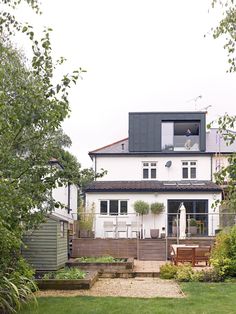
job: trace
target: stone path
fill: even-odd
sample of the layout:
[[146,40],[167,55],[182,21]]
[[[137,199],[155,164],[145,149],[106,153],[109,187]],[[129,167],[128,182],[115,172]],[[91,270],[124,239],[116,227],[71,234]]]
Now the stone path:
[[108,296],[115,297],[128,297],[147,298],[160,297],[179,298],[183,298],[184,295],[179,286],[175,281],[169,280],[163,280],[159,278],[142,278],[138,278],[126,279],[99,279],[90,290],[78,290],[58,291],[54,290],[42,291],[37,292],[37,296],[61,296],[65,297],[74,296],[95,296],[104,297]]
[[141,273],[150,272],[157,272],[159,273],[161,265],[166,264],[166,261],[144,261],[136,260],[135,258],[134,263],[134,272],[143,272]]

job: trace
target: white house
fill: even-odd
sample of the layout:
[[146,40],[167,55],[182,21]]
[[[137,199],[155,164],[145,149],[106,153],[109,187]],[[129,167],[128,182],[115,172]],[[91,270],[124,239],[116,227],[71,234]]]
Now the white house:
[[[107,170],[107,174],[93,182],[86,188],[86,205],[88,212],[92,205],[95,210],[95,220],[94,225],[95,237],[135,237],[135,222],[141,223],[144,230],[143,236],[150,238],[150,229],[157,228],[162,236],[175,236],[174,224],[179,216],[181,202],[186,209],[186,223],[188,236],[215,236],[215,230],[219,228],[219,206],[215,205],[216,201],[222,199],[222,188],[214,183],[214,173],[227,163],[227,156],[236,150],[236,145],[227,146],[215,128],[206,131],[206,112],[134,112],[129,114],[129,137],[90,152],[89,154],[93,161],[94,169],[96,173],[102,168]],[[134,204],[138,199],[151,204],[157,202],[164,204],[164,211],[156,217],[150,213],[142,218],[136,216],[134,209]],[[197,234],[191,233],[189,227],[193,220],[196,225]]]

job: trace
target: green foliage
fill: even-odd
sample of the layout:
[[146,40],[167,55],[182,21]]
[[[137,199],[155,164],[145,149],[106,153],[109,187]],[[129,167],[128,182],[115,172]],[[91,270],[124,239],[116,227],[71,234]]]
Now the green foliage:
[[197,226],[197,222],[196,219],[192,218],[190,220],[190,226],[193,226],[191,227],[196,226]]
[[200,282],[220,282],[224,281],[224,277],[219,274],[217,270],[213,269],[209,269],[205,270],[204,269],[200,271],[194,271],[191,276],[191,281]]
[[182,282],[186,282],[191,281],[191,279],[193,275],[194,272],[191,266],[187,265],[182,265],[184,266],[178,266],[177,272],[175,277],[177,281]]
[[[224,199],[221,203],[227,210],[229,212],[236,212],[236,188],[235,190],[236,182],[236,153],[233,153],[228,156],[228,161],[226,166],[220,168],[218,172],[214,174],[215,178],[217,184],[224,186],[227,181],[227,187],[225,188]],[[232,116],[226,114],[220,117],[215,121],[214,121],[208,125],[208,128],[211,127],[213,122],[217,122],[218,126],[219,126],[218,131],[219,135],[223,138],[227,145],[231,145],[236,139],[236,133],[230,130],[236,129],[236,115]],[[214,206],[219,205],[220,201],[216,201]]]
[[220,232],[216,237],[216,241],[211,254],[211,263],[212,265],[219,274],[221,276],[236,276],[236,226],[233,226],[235,227],[225,229]]
[[77,259],[79,262],[88,263],[109,263],[120,262],[124,262],[125,260],[126,259],[116,258],[115,258],[111,256],[102,256],[100,257],[81,257]]
[[145,215],[148,214],[149,210],[149,205],[148,203],[141,200],[137,200],[139,201],[135,201],[134,206],[135,212],[141,215]]
[[85,205],[81,204],[78,210],[79,218],[79,229],[82,230],[88,230],[92,231],[93,230],[94,216],[95,218],[94,209],[94,203],[91,208],[86,211],[84,206]]
[[37,288],[33,281],[23,276],[18,276],[12,277],[5,274],[4,276],[0,276],[0,313],[15,313],[21,309],[22,305],[28,302],[33,300],[35,304],[37,303],[36,299],[33,293]]
[[160,267],[160,278],[165,279],[174,279],[177,273],[178,267],[172,264],[168,263],[165,264]]
[[228,72],[235,72],[236,70],[235,55],[235,50],[236,34],[235,30],[236,20],[236,10],[235,1],[233,0],[212,0],[212,7],[214,8],[217,4],[221,6],[222,12],[222,18],[219,23],[213,30],[213,38],[218,38],[223,37],[225,40],[224,48],[227,52],[228,61],[229,65],[229,69]]
[[75,267],[71,267],[73,268],[66,268],[59,270],[55,272],[51,272],[44,275],[43,278],[44,279],[59,279],[70,280],[81,279],[85,278],[86,274],[87,273]]
[[179,265],[177,266],[173,264],[167,263],[160,267],[160,278],[165,279],[175,279],[180,282],[219,282],[224,281],[224,277],[215,269],[211,269],[193,270],[193,268],[189,265]]
[[157,215],[163,212],[164,208],[164,204],[163,203],[155,202],[156,203],[152,203],[150,207],[151,211],[152,214]]

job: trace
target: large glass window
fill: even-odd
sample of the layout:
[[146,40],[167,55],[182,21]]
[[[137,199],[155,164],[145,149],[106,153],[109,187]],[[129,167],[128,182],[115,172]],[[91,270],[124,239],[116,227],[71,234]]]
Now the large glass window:
[[182,201],[186,209],[186,233],[190,228],[191,224],[194,220],[194,224],[196,227],[196,233],[190,230],[190,236],[197,236],[208,235],[208,200],[184,200],[168,200],[168,232],[169,236],[176,236],[176,226],[177,212],[179,215],[179,208]]
[[100,203],[100,214],[103,215],[126,215],[128,211],[128,201],[126,200],[101,200]]
[[200,121],[169,121],[167,122],[162,122],[162,150],[171,151],[169,150],[180,151],[199,151],[199,134]]
[[157,177],[157,163],[155,162],[143,162],[143,179],[156,179]]

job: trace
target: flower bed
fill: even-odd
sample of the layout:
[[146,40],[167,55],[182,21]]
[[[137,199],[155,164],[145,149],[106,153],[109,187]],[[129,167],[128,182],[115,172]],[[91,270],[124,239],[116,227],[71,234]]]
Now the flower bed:
[[51,272],[44,275],[42,279],[37,279],[35,280],[40,290],[49,290],[51,289],[56,290],[63,290],[86,289],[90,289],[96,281],[98,278],[98,273],[97,271],[93,271],[85,272],[78,269],[65,269],[55,272]]
[[74,260],[67,262],[67,266],[72,267],[79,267],[80,269],[89,270],[98,270],[101,272],[110,271],[108,272],[115,271],[132,271],[133,269],[134,264],[134,260],[133,258],[123,259],[116,259],[112,257],[108,256],[104,257],[92,258],[78,258]]

